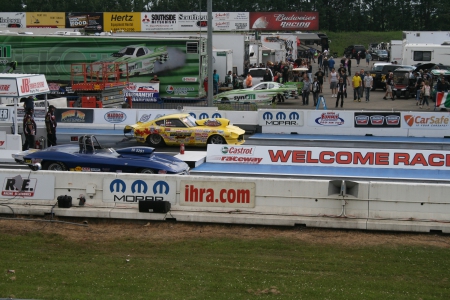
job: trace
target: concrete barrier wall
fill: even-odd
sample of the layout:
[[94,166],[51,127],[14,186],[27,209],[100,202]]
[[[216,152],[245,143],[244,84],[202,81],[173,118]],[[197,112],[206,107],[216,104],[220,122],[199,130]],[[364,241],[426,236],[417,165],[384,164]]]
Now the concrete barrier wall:
[[[395,183],[360,181],[347,181],[343,186],[341,180],[314,180],[290,179],[214,177],[192,176],[177,176],[78,172],[55,172],[45,171],[31,172],[0,170],[0,181],[2,185],[0,200],[0,214],[44,215],[52,212],[59,216],[153,220],[164,220],[166,214],[139,213],[137,200],[166,200],[172,204],[171,216],[181,221],[293,226],[299,224],[316,227],[419,231],[439,230],[450,233],[450,215],[449,184],[407,183]],[[73,208],[51,208],[56,204],[57,196],[70,195],[73,200]],[[77,198],[81,195],[85,196],[87,201],[84,206],[79,206]]]
[[[69,110],[92,111],[93,119],[85,124],[79,120],[75,122],[58,122],[59,127],[77,127],[90,126],[94,123],[98,128],[122,128],[128,124],[133,124],[139,121],[148,121],[164,115],[176,113],[189,113],[199,119],[218,117],[229,118],[232,124],[258,127],[262,127],[262,133],[287,133],[341,135],[357,135],[362,136],[368,134],[376,136],[397,136],[404,137],[408,136],[421,137],[441,137],[450,136],[450,115],[446,112],[385,112],[314,110],[302,110],[294,109],[286,110],[260,109],[256,111],[220,111],[213,107],[187,107],[182,110],[176,110],[110,109],[97,109],[65,108]],[[13,107],[5,107],[0,114],[0,130],[9,132],[12,124]],[[44,127],[43,113],[37,120],[38,127]],[[19,115],[19,125],[21,126],[22,120]]]

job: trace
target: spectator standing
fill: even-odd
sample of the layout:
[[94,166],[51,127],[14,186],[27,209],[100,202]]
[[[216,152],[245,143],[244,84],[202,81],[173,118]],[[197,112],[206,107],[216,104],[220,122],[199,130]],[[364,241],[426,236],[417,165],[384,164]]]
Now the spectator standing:
[[237,89],[241,88],[239,86],[240,83],[236,73],[233,73],[233,89]]
[[384,97],[382,98],[385,100],[387,100],[386,96],[387,97],[390,93],[391,97],[391,100],[394,101],[394,98],[392,92],[392,88],[394,84],[393,73],[389,73],[389,75],[387,79],[386,80],[386,92]]
[[336,72],[334,68],[332,68],[329,76],[330,86],[331,92],[332,90],[332,96],[330,97],[337,97],[337,90],[338,76],[339,76],[337,72]]
[[247,76],[245,83],[246,83],[246,88],[248,88],[252,87],[252,77],[250,73],[248,73]]
[[313,81],[311,89],[313,94],[313,98],[314,106],[317,106],[318,98],[320,90],[320,85],[317,77],[314,77],[314,81]]
[[232,71],[229,71],[227,75],[225,77],[225,83],[226,87],[232,87]]
[[361,53],[359,50],[356,55],[357,68],[358,67],[359,67],[361,57]]
[[272,75],[269,70],[270,69],[266,69],[265,74],[263,76],[263,81],[265,82],[269,82],[273,81]]
[[23,151],[30,149],[35,147],[35,139],[36,129],[37,127],[35,121],[33,117],[34,110],[30,108],[27,108],[23,120],[23,130],[25,137],[25,142],[23,145]]
[[307,65],[308,70],[307,72],[310,82],[312,82],[312,66],[309,62]]
[[340,66],[337,70],[338,74],[341,74],[341,71],[344,71],[345,73],[346,69],[343,64],[340,64]]
[[45,118],[45,122],[47,133],[47,140],[48,146],[56,146],[56,130],[57,124],[56,119],[54,113],[56,109],[54,105],[50,105],[46,114]]
[[341,106],[340,104],[341,109],[343,107],[344,95],[345,93],[346,95],[346,90],[347,86],[345,82],[342,78],[340,78],[338,83],[337,84],[337,96],[335,108],[337,108],[339,103],[339,98],[341,101]]
[[359,75],[361,78],[361,82],[362,84],[360,90],[360,98],[363,99],[364,97],[364,89],[365,89],[364,85],[365,71],[362,69],[361,68]]
[[358,70],[352,78],[352,85],[354,92],[354,101],[362,102],[361,101],[360,97],[360,93],[359,91],[361,87],[362,81],[360,76]]
[[416,82],[415,86],[416,90],[416,106],[418,106],[420,101],[420,97],[422,85],[423,80],[419,73],[416,72]]
[[373,79],[371,75],[370,77],[370,73],[368,70],[365,75],[363,85],[364,85],[365,93],[366,102],[368,102],[370,101],[369,96],[370,96],[370,92],[373,86]]
[[309,95],[311,91],[312,85],[310,79],[309,81],[309,77],[305,76],[303,81],[302,96],[302,101],[303,105],[309,105]]
[[346,73],[345,70],[341,70],[343,71],[339,74],[339,79],[341,79],[342,78],[344,83],[346,84],[346,88],[344,92],[345,99],[346,97],[347,99],[347,87],[350,86],[350,82],[349,77]]
[[325,76],[328,76],[329,71],[329,67],[328,58],[327,56],[324,56],[323,61],[323,68]]
[[323,88],[324,78],[325,75],[321,68],[319,66],[319,68],[318,72],[315,73],[315,77],[317,77],[317,80],[319,84],[319,92],[322,92]]
[[323,55],[320,51],[318,54],[318,64],[319,68],[322,68],[323,66]]
[[328,65],[330,70],[332,70],[335,66],[335,62],[332,56],[331,56],[328,61]]
[[283,82],[288,82],[289,80],[289,68],[288,63],[284,63],[282,66],[282,70]]
[[366,50],[366,55],[365,59],[368,67],[370,66],[370,62],[372,58],[371,54],[367,51]]
[[427,108],[428,109],[429,109],[429,105],[428,98],[429,100],[431,93],[431,89],[428,80],[425,80],[422,88],[423,98],[423,100],[420,106],[420,108],[423,108],[423,106],[426,102]]
[[216,70],[214,70],[213,73],[213,90],[215,95],[218,94],[219,90],[218,91],[219,79],[219,75],[218,75]]

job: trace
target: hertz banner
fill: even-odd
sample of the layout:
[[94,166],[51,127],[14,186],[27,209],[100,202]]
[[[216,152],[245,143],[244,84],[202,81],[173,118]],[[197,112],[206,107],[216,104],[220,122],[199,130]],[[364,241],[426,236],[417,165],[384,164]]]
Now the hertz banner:
[[140,18],[142,13],[126,12],[121,12],[115,13],[104,12],[104,31],[110,31],[117,32],[115,31],[136,32],[141,32],[141,22]]

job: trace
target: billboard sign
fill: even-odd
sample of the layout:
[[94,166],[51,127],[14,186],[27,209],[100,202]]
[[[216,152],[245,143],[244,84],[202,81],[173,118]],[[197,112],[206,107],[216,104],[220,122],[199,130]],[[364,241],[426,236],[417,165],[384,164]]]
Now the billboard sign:
[[250,29],[263,31],[292,30],[294,31],[299,30],[319,30],[319,12],[250,12]]

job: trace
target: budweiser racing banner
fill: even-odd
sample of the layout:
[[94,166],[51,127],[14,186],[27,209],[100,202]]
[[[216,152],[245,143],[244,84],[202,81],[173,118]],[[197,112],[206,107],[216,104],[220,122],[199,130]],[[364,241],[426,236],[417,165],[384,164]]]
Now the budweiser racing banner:
[[250,12],[250,29],[265,31],[286,30],[319,30],[319,12]]

